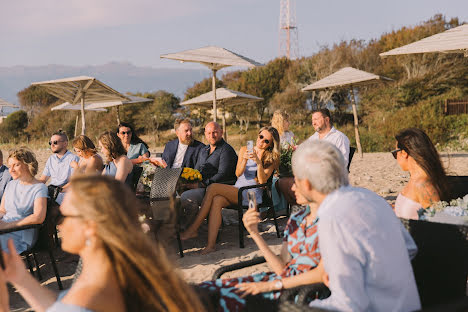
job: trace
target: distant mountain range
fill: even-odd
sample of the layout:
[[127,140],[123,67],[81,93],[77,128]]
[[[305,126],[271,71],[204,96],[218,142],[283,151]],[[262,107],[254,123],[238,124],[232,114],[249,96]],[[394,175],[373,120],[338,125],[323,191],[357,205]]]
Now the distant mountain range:
[[107,64],[94,66],[68,66],[60,65],[0,67],[0,97],[12,103],[19,104],[16,94],[21,90],[27,87],[33,82],[71,77],[76,76],[91,76],[96,78],[107,84],[116,90],[123,93],[128,92],[152,92],[160,90],[165,90],[172,93],[182,98],[186,89],[195,83],[210,76],[209,69],[182,69],[139,67],[129,63],[123,62],[112,62]]

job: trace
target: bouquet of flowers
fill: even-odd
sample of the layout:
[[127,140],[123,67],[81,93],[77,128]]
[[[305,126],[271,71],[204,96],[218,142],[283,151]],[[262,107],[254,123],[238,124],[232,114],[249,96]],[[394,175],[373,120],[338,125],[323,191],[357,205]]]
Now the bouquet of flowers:
[[192,183],[200,181],[202,181],[202,176],[200,172],[198,170],[190,168],[184,167],[181,176],[182,182],[187,183]]
[[295,141],[294,140],[292,145],[288,143],[287,145],[281,149],[280,160],[279,171],[279,175],[282,177],[290,177],[293,175],[292,172],[292,166],[291,162],[293,153],[296,150],[297,146]]
[[145,161],[139,166],[143,167],[143,171],[141,175],[139,183],[140,182],[141,183],[143,187],[145,192],[150,192],[151,190],[151,185],[154,177],[156,166],[155,166],[151,163],[149,161]]
[[420,209],[418,212],[420,220],[424,220],[428,221],[445,223],[460,224],[468,224],[468,195],[463,196],[465,197],[452,200],[450,202],[440,201],[434,204],[430,207],[426,209]]

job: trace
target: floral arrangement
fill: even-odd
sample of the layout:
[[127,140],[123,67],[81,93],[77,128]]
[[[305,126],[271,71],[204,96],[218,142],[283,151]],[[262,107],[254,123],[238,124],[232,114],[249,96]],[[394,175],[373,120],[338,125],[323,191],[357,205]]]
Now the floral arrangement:
[[202,181],[202,176],[200,172],[198,170],[186,167],[185,166],[181,175],[181,179],[186,183],[192,183],[198,181]]
[[146,161],[140,164],[140,166],[144,168],[140,178],[140,182],[143,186],[145,192],[150,192],[152,183],[154,177],[156,166],[149,162],[150,161]]
[[420,209],[418,212],[420,220],[432,221],[437,222],[447,223],[464,224],[468,224],[468,195],[466,195],[462,198],[453,199],[449,202],[444,201],[440,201],[434,204],[430,207],[426,209]]
[[292,164],[291,164],[293,152],[296,150],[297,146],[295,141],[293,140],[292,144],[287,143],[281,150],[280,159],[279,172],[280,176],[286,177],[294,175],[292,173]]

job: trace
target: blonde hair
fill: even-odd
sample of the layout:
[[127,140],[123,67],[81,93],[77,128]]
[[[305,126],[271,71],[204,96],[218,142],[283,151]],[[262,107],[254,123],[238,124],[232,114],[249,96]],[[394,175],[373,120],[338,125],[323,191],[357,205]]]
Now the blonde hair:
[[273,115],[271,122],[272,127],[276,128],[277,129],[280,136],[281,137],[284,133],[284,121],[288,121],[289,119],[289,115],[285,112],[281,110],[276,110]]
[[85,156],[86,157],[90,157],[96,154],[97,153],[96,148],[94,144],[90,138],[84,135],[79,135],[73,140],[72,145],[73,147],[82,151]]
[[21,147],[10,151],[8,159],[13,158],[27,165],[29,173],[30,173],[32,177],[35,177],[38,171],[38,162],[34,153],[29,149],[25,147]]
[[124,297],[126,311],[203,311],[203,307],[192,289],[181,279],[168,259],[163,248],[143,233],[138,217],[137,200],[128,187],[116,180],[107,176],[93,175],[91,176],[75,176],[71,179],[70,188],[73,198],[74,205],[79,208],[84,220],[93,220],[96,224],[96,235],[103,245],[106,253],[114,269],[118,285]]
[[262,131],[267,131],[272,135],[273,139],[270,146],[263,152],[261,160],[264,167],[264,168],[268,168],[270,165],[275,164],[279,164],[280,156],[280,137],[277,129],[271,126],[267,126],[260,129],[258,133],[260,135]]
[[106,155],[105,154],[107,162],[110,162],[119,157],[123,155],[127,155],[127,151],[125,149],[120,139],[117,135],[116,133],[108,131],[107,131],[100,135],[100,136],[98,140],[105,148],[108,152],[110,154]]

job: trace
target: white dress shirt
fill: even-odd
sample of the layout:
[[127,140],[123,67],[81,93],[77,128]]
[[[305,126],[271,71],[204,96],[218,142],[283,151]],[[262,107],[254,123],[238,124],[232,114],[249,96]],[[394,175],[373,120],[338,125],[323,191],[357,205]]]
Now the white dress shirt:
[[319,246],[325,269],[329,277],[329,286],[332,296],[323,300],[313,300],[309,306],[341,311],[412,311],[420,309],[420,301],[409,256],[415,254],[416,246],[414,242],[385,200],[376,194],[366,189],[345,186],[329,194],[321,204],[318,210],[318,228]]
[[188,145],[183,144],[179,142],[177,152],[173,163],[172,168],[180,168],[182,165],[184,157],[188,147]]
[[[332,127],[330,131],[321,139],[329,142],[338,148],[342,153],[344,157],[346,167],[348,164],[349,160],[350,146],[350,142],[346,135],[341,132],[334,127]],[[307,139],[309,140],[319,140],[319,133],[315,132],[312,136]]]

